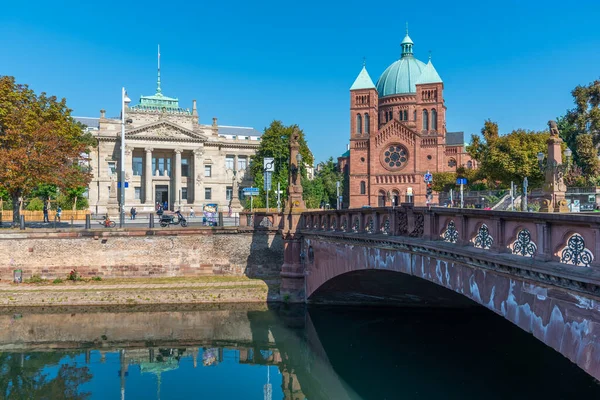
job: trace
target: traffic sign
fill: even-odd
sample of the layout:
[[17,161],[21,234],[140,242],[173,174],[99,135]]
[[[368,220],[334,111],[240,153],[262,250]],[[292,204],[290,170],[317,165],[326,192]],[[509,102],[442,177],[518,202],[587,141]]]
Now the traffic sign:
[[431,182],[432,180],[432,175],[428,170],[424,175],[424,181],[427,182]]
[[272,182],[271,178],[272,174],[271,172],[267,171],[264,174],[264,189],[265,191],[269,191],[271,190]]
[[269,158],[265,157],[263,162],[263,166],[264,172],[274,172],[274,158]]
[[458,185],[466,185],[467,183],[467,179],[465,178],[457,178],[456,183]]
[[[126,188],[130,187],[129,186],[129,182],[124,182],[125,185],[123,186]],[[121,182],[119,182],[121,181],[117,182],[117,187],[120,188],[121,188]]]
[[249,187],[247,188],[243,188],[242,191],[245,196],[257,196],[259,193],[259,188]]

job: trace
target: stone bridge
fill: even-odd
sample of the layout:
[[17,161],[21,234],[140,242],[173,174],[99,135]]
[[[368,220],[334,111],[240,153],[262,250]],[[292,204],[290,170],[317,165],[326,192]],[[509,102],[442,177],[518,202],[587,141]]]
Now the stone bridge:
[[305,212],[296,218],[296,227],[292,225],[292,216],[256,216],[249,222],[262,226],[278,225],[283,231],[285,253],[282,271],[282,294],[290,298],[305,299],[309,302],[347,302],[357,300],[364,302],[392,301],[413,306],[433,304],[455,306],[481,305],[509,320],[568,358],[596,378],[600,379],[600,218],[595,214],[563,214],[504,212],[468,209],[414,207],[405,205],[397,208],[370,208],[351,210]]

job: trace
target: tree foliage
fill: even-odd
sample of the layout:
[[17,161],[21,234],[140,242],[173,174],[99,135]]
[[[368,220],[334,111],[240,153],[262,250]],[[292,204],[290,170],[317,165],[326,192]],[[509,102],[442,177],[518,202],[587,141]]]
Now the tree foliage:
[[304,195],[304,199],[308,208],[317,208],[329,204],[330,208],[335,208],[337,204],[337,182],[340,182],[340,196],[344,190],[344,176],[338,169],[337,165],[331,156],[326,162],[322,162],[318,166],[316,175],[312,181],[307,179],[303,180]]
[[497,123],[487,120],[482,131],[483,139],[473,135],[472,144],[466,149],[474,159],[478,161],[480,178],[491,182],[498,181],[504,186],[510,185],[510,181],[520,182],[527,176],[531,187],[541,186],[544,179],[539,167],[537,156],[539,152],[547,153],[547,141],[549,137],[549,133],[545,131],[541,132],[528,131],[519,129],[502,136],[498,135],[498,128]]
[[[259,147],[255,155],[251,157],[250,174],[254,182],[254,185],[260,189],[259,196],[254,197],[254,207],[266,207],[266,194],[264,190],[263,163],[265,157],[273,157],[275,161],[275,170],[272,174],[272,186],[269,195],[270,208],[276,208],[276,197],[277,183],[279,183],[282,191],[281,198],[283,202],[287,197],[288,181],[289,177],[288,166],[290,153],[289,148],[289,140],[292,134],[296,129],[299,133],[300,152],[303,158],[303,164],[312,165],[314,161],[313,156],[308,147],[302,130],[296,125],[284,126],[281,121],[274,120],[264,131]],[[302,178],[306,178],[306,168],[302,165],[300,169]]]
[[92,176],[80,164],[93,141],[90,136],[82,131],[81,126],[74,121],[65,99],[59,100],[54,96],[49,96],[44,93],[37,95],[27,85],[17,84],[12,76],[0,76],[0,184],[12,198],[14,223],[19,221],[19,199],[30,194],[32,190],[43,184],[56,186],[63,189],[87,186]]
[[577,164],[581,167],[583,176],[589,179],[594,178],[599,175],[598,151],[593,142],[593,138],[592,134],[579,134],[576,138],[576,151],[578,155],[578,160]]

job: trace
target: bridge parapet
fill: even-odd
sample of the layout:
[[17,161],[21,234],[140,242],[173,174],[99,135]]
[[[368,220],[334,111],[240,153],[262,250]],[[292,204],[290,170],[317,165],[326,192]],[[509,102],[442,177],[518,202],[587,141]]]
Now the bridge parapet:
[[306,232],[324,231],[350,234],[357,233],[419,238],[432,241],[442,241],[458,247],[470,247],[498,253],[507,253],[540,261],[551,261],[578,267],[600,267],[600,215],[590,214],[571,214],[531,213],[469,209],[415,207],[407,204],[394,208],[366,208],[358,209],[313,211],[303,213],[299,230]]

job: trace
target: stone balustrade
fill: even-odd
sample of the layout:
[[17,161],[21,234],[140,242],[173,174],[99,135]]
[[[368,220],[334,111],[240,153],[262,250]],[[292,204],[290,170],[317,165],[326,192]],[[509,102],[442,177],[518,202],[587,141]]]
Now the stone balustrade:
[[463,248],[473,247],[492,252],[512,254],[519,257],[536,259],[538,261],[551,261],[578,267],[600,267],[600,215],[590,214],[571,214],[531,213],[469,209],[414,207],[408,203],[396,208],[370,208],[305,212],[298,228],[303,231],[324,231],[346,233],[360,233],[421,238],[431,241],[441,241]]

